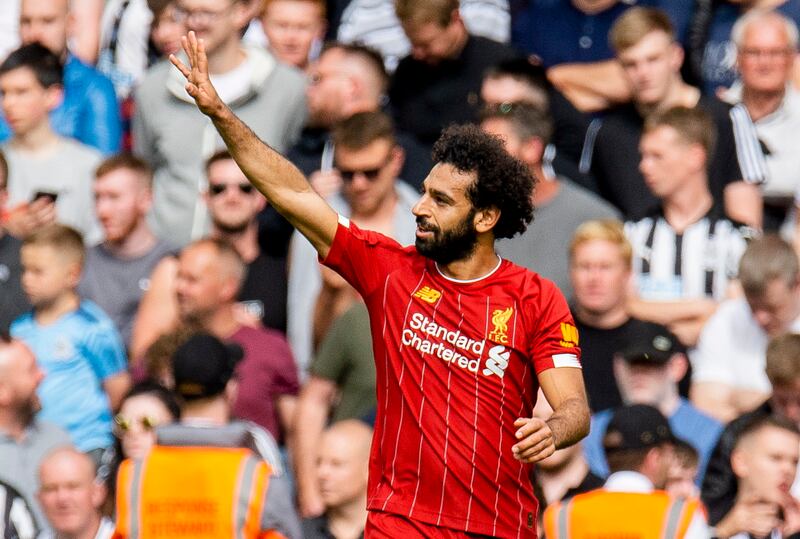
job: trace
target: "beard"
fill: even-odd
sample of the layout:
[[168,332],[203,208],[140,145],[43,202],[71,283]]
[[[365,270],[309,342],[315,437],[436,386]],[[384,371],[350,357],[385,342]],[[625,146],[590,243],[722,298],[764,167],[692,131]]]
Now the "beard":
[[35,393],[28,399],[18,405],[16,416],[21,419],[23,425],[27,425],[31,424],[35,416],[41,409],[41,404],[38,397]]
[[440,264],[444,265],[469,257],[475,250],[477,243],[477,234],[473,222],[476,210],[472,209],[465,218],[451,229],[443,231],[423,218],[417,216],[417,223],[421,231],[429,231],[433,233],[432,237],[428,239],[416,238],[415,245],[418,252],[424,256],[431,259]]
[[222,221],[212,216],[212,222],[215,228],[221,233],[227,235],[234,235],[243,233],[254,219],[242,219],[238,221],[232,221],[228,222]]

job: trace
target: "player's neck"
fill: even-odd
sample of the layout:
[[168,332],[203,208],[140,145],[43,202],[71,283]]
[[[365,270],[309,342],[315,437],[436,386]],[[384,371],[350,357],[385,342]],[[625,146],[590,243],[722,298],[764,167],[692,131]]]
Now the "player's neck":
[[493,242],[487,245],[486,240],[479,239],[474,252],[468,257],[446,264],[437,264],[438,270],[445,276],[451,279],[461,281],[471,281],[483,278],[491,274],[498,268],[501,258],[495,253]]
[[80,300],[77,294],[73,291],[69,291],[62,294],[50,302],[36,307],[34,311],[36,322],[41,325],[49,325],[55,322],[63,316],[77,309],[80,304]]

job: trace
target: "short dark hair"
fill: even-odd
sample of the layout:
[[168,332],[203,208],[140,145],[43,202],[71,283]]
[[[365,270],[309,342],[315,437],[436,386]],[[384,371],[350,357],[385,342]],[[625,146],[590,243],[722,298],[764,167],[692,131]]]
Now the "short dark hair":
[[476,179],[467,189],[466,194],[475,209],[480,210],[495,207],[500,210],[500,217],[493,230],[495,238],[510,238],[519,233],[524,232],[533,218],[532,194],[535,180],[526,166],[506,152],[501,138],[486,133],[474,125],[448,126],[434,145],[432,156],[434,162],[450,164],[463,173],[475,173]]
[[217,151],[208,158],[205,163],[205,170],[207,175],[212,165],[220,161],[233,160],[233,157],[230,152],[226,149],[222,149]]
[[669,127],[675,130],[683,141],[690,144],[700,144],[706,152],[707,159],[710,158],[716,144],[716,127],[709,114],[697,107],[690,107],[677,106],[661,112],[655,112],[646,117],[644,128],[644,133],[648,133],[660,127]]
[[112,172],[119,170],[130,170],[142,176],[148,186],[152,186],[152,169],[144,160],[128,152],[123,152],[109,157],[102,161],[95,170],[95,178],[100,178]]
[[523,84],[529,88],[530,92],[538,97],[538,101],[531,104],[540,104],[549,108],[550,100],[549,91],[552,86],[547,78],[545,69],[540,65],[531,63],[527,58],[520,57],[502,61],[490,67],[484,75],[484,80],[491,79],[499,79],[508,77]]
[[610,473],[615,473],[621,471],[636,471],[640,469],[647,455],[655,447],[650,447],[634,449],[625,449],[609,452],[605,455]]
[[133,385],[125,395],[122,400],[122,403],[133,397],[145,395],[154,397],[162,403],[172,416],[174,421],[180,420],[181,411],[178,402],[174,393],[159,383],[150,380],[146,380]]
[[523,141],[533,138],[539,138],[545,146],[550,142],[553,131],[553,121],[548,112],[529,103],[520,102],[516,103],[505,103],[495,106],[488,106],[481,111],[481,121],[492,119],[499,119],[508,122],[516,136]]
[[380,111],[370,111],[357,113],[340,122],[334,127],[332,137],[335,146],[343,147],[352,150],[361,150],[373,142],[382,139],[394,144],[395,140],[394,127],[392,120],[388,115]]
[[775,414],[756,414],[746,422],[736,437],[734,448],[735,449],[740,445],[743,440],[752,436],[766,428],[773,428],[785,431],[800,436],[800,430],[796,423],[782,416]]
[[27,68],[32,70],[38,82],[45,88],[63,84],[63,67],[58,57],[48,49],[39,43],[32,43],[23,46],[10,53],[0,66],[0,76],[20,68]]

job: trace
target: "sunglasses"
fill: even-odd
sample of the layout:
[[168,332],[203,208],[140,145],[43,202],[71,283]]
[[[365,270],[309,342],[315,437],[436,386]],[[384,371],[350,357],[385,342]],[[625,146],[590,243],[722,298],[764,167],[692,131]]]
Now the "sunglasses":
[[[209,191],[212,196],[217,196],[225,192],[230,187],[231,189],[235,185],[223,184],[209,184]],[[240,193],[245,194],[249,194],[253,192],[254,188],[252,184],[248,183],[241,183],[236,185]]]
[[[136,421],[130,418],[127,418],[121,415],[116,415],[114,418],[114,433],[119,436],[131,431]],[[155,418],[148,416],[143,416],[137,419],[143,431],[151,431],[158,426],[158,422]]]
[[371,169],[348,170],[340,167],[336,167],[344,183],[351,183],[356,174],[363,175],[366,180],[370,182],[373,182],[377,180],[380,174],[390,162],[393,154],[390,152],[383,164],[375,168]]

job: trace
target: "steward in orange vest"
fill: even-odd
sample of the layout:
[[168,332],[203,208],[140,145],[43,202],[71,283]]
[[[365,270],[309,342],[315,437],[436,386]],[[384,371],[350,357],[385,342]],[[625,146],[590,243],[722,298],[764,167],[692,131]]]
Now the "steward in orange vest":
[[672,446],[676,440],[666,419],[657,409],[646,405],[634,405],[616,409],[603,439],[611,474],[604,487],[552,505],[545,512],[543,522],[546,539],[697,539],[709,537],[704,509],[699,499],[674,497],[661,490],[656,490],[664,485],[673,456]]
[[196,334],[178,349],[172,359],[176,392],[182,397],[182,423],[157,428],[157,443],[143,459],[124,461],[119,469],[117,484],[117,525],[115,539],[298,539],[300,530],[286,478],[281,476],[279,454],[270,435],[255,425],[244,422],[230,421],[230,402],[234,393],[232,379],[237,361],[242,358],[240,348],[225,345],[210,334]]

